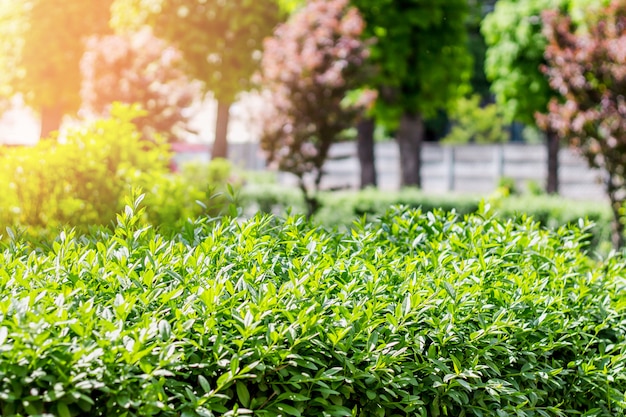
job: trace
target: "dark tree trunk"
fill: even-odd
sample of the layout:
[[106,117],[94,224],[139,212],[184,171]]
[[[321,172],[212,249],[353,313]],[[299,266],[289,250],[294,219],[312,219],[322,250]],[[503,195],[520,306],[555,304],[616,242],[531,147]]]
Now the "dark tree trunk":
[[623,248],[625,244],[624,237],[624,225],[622,215],[622,209],[624,204],[623,191],[617,186],[613,177],[610,173],[611,171],[607,169],[606,187],[610,202],[613,216],[612,227],[612,234],[611,239],[615,249],[619,249]]
[[614,248],[618,249],[618,250],[623,248],[625,244],[624,237],[624,226],[620,211],[624,201],[618,201],[616,202],[612,202],[612,210],[614,218],[612,224],[612,241]]
[[227,136],[229,120],[229,111],[232,103],[224,102],[218,99],[216,124],[215,133],[215,138],[212,151],[212,159],[219,158],[228,158],[228,147]]
[[408,113],[404,113],[401,119],[399,129],[396,136],[398,142],[400,157],[401,187],[411,186],[421,187],[421,152],[424,133],[424,123],[420,113],[412,114]]
[[560,143],[558,135],[549,129],[546,133],[547,149],[547,171],[546,192],[549,194],[558,194],[559,190],[559,174],[558,176],[559,167],[558,154],[559,156]]
[[357,148],[361,174],[360,187],[362,189],[371,186],[377,186],[377,174],[375,165],[374,142],[374,134],[375,124],[373,118],[362,118],[357,125]]
[[41,128],[40,139],[50,139],[52,132],[59,130],[63,117],[63,113],[60,106],[56,106],[46,106],[42,107],[41,112]]
[[[299,187],[303,194],[304,200],[306,207],[306,217],[310,220],[315,213],[320,209],[321,205],[319,200],[317,191],[312,192],[307,188],[303,177],[299,177]],[[318,174],[316,181],[316,190],[318,189],[319,185],[320,174]]]

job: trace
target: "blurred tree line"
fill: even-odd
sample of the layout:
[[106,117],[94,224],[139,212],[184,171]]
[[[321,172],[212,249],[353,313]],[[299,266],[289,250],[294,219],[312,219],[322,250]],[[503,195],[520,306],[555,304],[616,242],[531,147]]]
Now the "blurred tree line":
[[[146,139],[162,132],[170,141],[179,140],[188,129],[190,107],[209,93],[218,101],[213,157],[226,157],[229,110],[239,93],[254,89],[265,90],[267,115],[262,144],[272,163],[299,176],[306,187],[306,174],[315,170],[312,186],[317,189],[329,144],[344,137],[345,127],[356,127],[362,186],[376,185],[374,134],[377,126],[395,138],[400,149],[401,186],[421,186],[421,143],[446,136],[449,141],[502,140],[504,125],[515,122],[536,126],[536,117],[549,113],[549,102],[574,100],[563,95],[562,86],[555,86],[545,69],[559,60],[546,55],[549,41],[542,13],[549,9],[570,17],[574,33],[594,25],[588,9],[609,4],[608,0],[410,0],[254,0],[74,0],[0,0],[0,98],[21,93],[28,104],[41,112],[42,138],[59,128],[63,115],[76,113],[80,108],[99,114],[106,113],[112,101],[139,103],[147,112],[139,124]],[[549,123],[541,123],[548,149],[546,190],[558,193],[558,150],[567,132]],[[345,23],[344,17],[357,12],[361,23]]]

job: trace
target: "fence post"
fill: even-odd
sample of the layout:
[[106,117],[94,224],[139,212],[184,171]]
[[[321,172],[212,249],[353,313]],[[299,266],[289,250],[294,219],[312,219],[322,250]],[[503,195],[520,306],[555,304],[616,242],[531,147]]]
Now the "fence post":
[[454,191],[455,185],[455,171],[454,173],[455,158],[454,154],[455,148],[454,146],[443,146],[443,157],[444,171],[446,186],[446,192]]
[[503,145],[495,144],[493,150],[494,175],[495,175],[494,187],[497,187],[500,179],[504,176],[504,149]]

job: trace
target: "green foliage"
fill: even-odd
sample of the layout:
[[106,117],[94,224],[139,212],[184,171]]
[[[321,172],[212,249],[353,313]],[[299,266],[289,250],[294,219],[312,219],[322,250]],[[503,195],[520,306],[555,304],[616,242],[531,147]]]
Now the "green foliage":
[[547,41],[542,31],[543,27],[541,16],[542,11],[551,9],[568,10],[575,16],[577,22],[591,12],[590,6],[608,2],[607,0],[498,0],[495,6],[495,10],[483,20],[481,30],[488,47],[485,64],[486,75],[492,82],[491,88],[508,121],[516,120],[528,124],[535,124],[534,116],[536,112],[545,112],[549,101],[555,95],[539,66],[545,64],[544,54]]
[[0,217],[2,229],[7,226],[32,227],[31,232],[36,233],[42,229],[53,229],[66,224],[85,230],[90,225],[108,225],[115,219],[123,198],[131,186],[143,185],[145,174],[159,175],[167,171],[168,154],[163,146],[153,142],[141,141],[139,132],[131,120],[141,114],[136,108],[125,106],[114,106],[111,111],[111,117],[69,130],[63,144],[48,140],[40,141],[36,146],[10,149],[0,155],[0,193],[3,197],[0,207]]
[[449,195],[427,195],[415,188],[405,188],[400,191],[381,191],[373,188],[369,188],[358,192],[350,191],[325,194],[322,200],[322,207],[315,219],[319,223],[329,227],[340,226],[350,226],[355,219],[365,216],[370,220],[374,220],[385,213],[391,207],[395,205],[402,205],[414,208],[420,208],[425,211],[440,210],[448,212],[455,211],[460,214],[466,214],[474,212],[478,209],[479,199],[475,196]]
[[[8,51],[8,55],[0,54],[0,81],[4,81],[8,74],[13,75],[8,80],[10,93],[23,93],[27,103],[37,109],[55,107],[64,112],[77,111],[80,103],[80,78],[79,62],[84,50],[84,41],[89,35],[106,33],[110,30],[108,25],[112,0],[71,1],[59,0],[23,0],[19,1],[3,0],[0,4],[0,52]],[[7,85],[0,85],[0,95]]]
[[118,216],[116,229],[81,238],[63,232],[46,253],[31,253],[19,239],[5,245],[0,253],[0,409],[2,416],[73,415],[139,416],[216,416],[221,415],[288,416],[517,416],[521,417],[581,415],[606,417],[625,413],[626,313],[622,257],[615,255],[596,265],[580,251],[586,226],[546,231],[530,220],[500,221],[483,212],[460,219],[457,215],[394,209],[372,224],[357,223],[346,235],[313,227],[301,217],[276,218],[260,216],[248,221],[231,220],[191,222],[176,239],[166,240],[144,224],[138,198]]
[[[314,222],[328,228],[337,227],[341,229],[349,228],[355,220],[365,216],[368,221],[374,221],[386,212],[392,205],[403,205],[425,211],[442,210],[446,212],[455,212],[462,215],[476,212],[481,204],[481,198],[477,196],[446,194],[440,195],[424,193],[416,189],[407,188],[400,191],[382,191],[371,188],[366,190],[325,193],[320,194],[321,208],[313,218]],[[499,192],[491,196],[488,200],[499,218],[508,219],[523,216],[531,217],[545,227],[555,229],[563,226],[575,224],[582,218],[593,222],[594,226],[588,230],[590,249],[603,251],[610,237],[611,211],[608,204],[598,204],[598,202],[570,201],[556,196],[540,195],[510,195]],[[301,194],[297,189],[276,185],[257,185],[244,187],[241,191],[240,203],[244,209],[244,214],[250,215],[259,209],[266,213],[286,214],[289,210],[294,213],[305,213]]]
[[483,20],[482,31],[488,46],[485,68],[487,76],[492,82],[492,88],[498,103],[503,109],[509,121],[517,120],[527,124],[533,124],[535,111],[544,112],[553,93],[544,75],[540,72],[540,65],[544,62],[543,53],[547,42],[542,32],[541,12],[552,7],[562,7],[568,0],[501,0],[496,3],[495,10]]
[[365,39],[375,38],[376,42],[372,45],[370,61],[378,70],[377,76],[370,83],[380,92],[375,110],[379,120],[395,128],[403,112],[415,113],[419,112],[428,118],[434,116],[437,110],[447,109],[451,103],[466,92],[472,65],[467,46],[467,32],[465,24],[469,11],[467,0],[449,0],[442,2],[423,0],[402,3],[392,0],[350,0],[358,8],[366,22]]
[[519,192],[515,179],[510,177],[501,177],[498,181],[498,189],[502,191],[505,196],[517,195]]
[[189,163],[183,165],[181,171],[175,175],[164,175],[160,173],[151,176],[143,181],[146,194],[145,203],[148,208],[144,213],[149,224],[156,226],[161,234],[168,235],[176,233],[187,223],[191,220],[206,216],[213,217],[225,214],[231,205],[238,204],[236,193],[240,186],[240,181],[233,174],[232,164],[228,161],[219,158],[212,160],[209,164],[201,163],[197,164]]
[[[218,101],[232,103],[238,93],[251,88],[251,77],[258,69],[263,39],[271,34],[274,27],[280,20],[280,10],[275,0],[260,0],[256,1],[242,0],[214,1],[194,0],[157,0],[146,19],[159,35],[170,41],[181,51],[187,64],[188,75],[205,83],[206,90],[212,92]],[[144,0],[118,0],[118,3],[142,4],[151,2]]]
[[237,193],[242,181],[235,176],[230,161],[215,159],[209,164],[184,164],[180,173],[172,174],[167,169],[170,155],[165,145],[141,139],[142,135],[132,121],[142,112],[137,109],[116,104],[112,109],[112,117],[69,132],[66,142],[42,141],[36,147],[9,149],[0,154],[0,191],[4,197],[0,205],[0,230],[10,227],[25,231],[27,236],[31,236],[35,246],[40,246],[62,226],[73,227],[81,234],[94,226],[111,226],[124,204],[124,200],[132,187],[145,190],[145,203],[151,208],[144,213],[145,221],[157,228],[164,235],[176,234],[189,220],[204,216],[216,216],[226,213],[237,200]]
[[534,180],[528,180],[526,183],[526,191],[531,195],[536,196],[545,195],[546,193],[544,187],[538,182]]
[[456,106],[450,113],[450,118],[453,126],[450,132],[442,139],[442,143],[451,144],[463,144],[471,142],[476,143],[493,143],[506,142],[509,137],[503,117],[498,107],[494,104],[489,104],[481,107],[480,102],[481,98],[477,95],[474,95],[469,98],[462,98],[457,102]]
[[244,214],[251,217],[257,212],[266,213],[272,213],[281,215],[291,211],[295,213],[306,213],[306,206],[301,190],[291,187],[286,187],[280,184],[256,184],[248,184],[241,189],[240,198],[240,203],[244,210]]

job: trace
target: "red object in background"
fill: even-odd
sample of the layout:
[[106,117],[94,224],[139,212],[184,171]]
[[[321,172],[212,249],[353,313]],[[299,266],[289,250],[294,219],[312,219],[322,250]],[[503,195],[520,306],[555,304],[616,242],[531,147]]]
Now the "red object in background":
[[170,164],[170,170],[173,172],[179,172],[182,165],[188,162],[209,163],[211,156],[211,147],[206,144],[196,144],[184,142],[175,142],[170,144],[173,155]]

